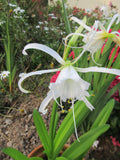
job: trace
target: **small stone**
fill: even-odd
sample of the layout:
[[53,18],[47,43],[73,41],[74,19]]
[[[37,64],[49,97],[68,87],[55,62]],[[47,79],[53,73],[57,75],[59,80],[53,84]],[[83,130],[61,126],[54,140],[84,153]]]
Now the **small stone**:
[[25,125],[25,132],[29,131],[28,130],[28,125]]
[[12,147],[12,142],[10,140],[7,144],[8,147]]
[[6,125],[12,124],[10,123],[12,122],[11,119],[6,119],[5,121]]
[[30,121],[32,117],[32,114],[28,115],[28,121]]

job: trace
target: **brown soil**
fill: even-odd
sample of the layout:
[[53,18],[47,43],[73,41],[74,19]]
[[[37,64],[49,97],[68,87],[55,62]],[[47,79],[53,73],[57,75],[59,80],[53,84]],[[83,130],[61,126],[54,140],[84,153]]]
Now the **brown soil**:
[[[27,96],[29,97],[20,97],[20,101],[15,102],[8,112],[6,114],[3,118],[3,116],[0,117],[0,149],[4,148],[5,147],[12,147],[17,149],[26,155],[27,155],[36,147],[41,144],[34,124],[32,115],[33,111],[34,108],[38,109],[40,104],[42,100],[43,99],[34,95],[31,94]],[[101,138],[99,143],[98,148],[92,148],[87,156],[89,160],[116,160],[120,160],[120,148],[113,146],[113,145],[109,137],[104,137],[106,138]],[[52,107],[52,101],[49,105],[47,114],[43,117],[47,128],[49,127],[50,115]],[[5,153],[0,152],[0,160],[12,160],[11,158],[4,154]],[[76,139],[74,135],[72,135],[72,137],[68,140],[68,144],[70,144]],[[59,123],[61,123],[62,119],[60,119]]]

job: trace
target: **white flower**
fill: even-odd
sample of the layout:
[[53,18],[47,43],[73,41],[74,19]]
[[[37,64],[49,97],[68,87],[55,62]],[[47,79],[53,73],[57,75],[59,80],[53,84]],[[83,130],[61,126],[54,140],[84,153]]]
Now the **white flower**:
[[10,72],[8,71],[2,71],[0,74],[0,78],[1,80],[4,79],[9,76]]
[[5,24],[3,23],[7,23],[4,21],[0,21],[0,25]]
[[16,14],[20,13],[24,13],[25,11],[26,10],[19,8],[21,7],[18,7],[13,10]]
[[44,27],[44,30],[47,31],[50,29],[48,27]]
[[78,74],[77,72],[85,73],[90,72],[97,72],[108,73],[118,75],[120,76],[120,70],[118,69],[110,69],[102,67],[95,67],[81,68],[75,67],[73,66],[74,62],[72,64],[70,61],[66,61],[66,63],[62,58],[57,52],[50,48],[44,45],[35,43],[33,43],[25,46],[25,47],[22,54],[27,55],[26,50],[29,49],[38,49],[45,52],[50,55],[54,58],[62,65],[61,68],[55,69],[43,70],[27,73],[25,76],[21,77],[18,83],[19,88],[22,92],[27,93],[29,93],[30,92],[22,88],[22,82],[27,78],[34,75],[40,75],[45,73],[49,73],[59,71],[61,71],[55,83],[50,83],[49,87],[50,91],[48,92],[47,96],[43,101],[40,106],[39,111],[43,113],[43,114],[47,112],[46,108],[51,99],[52,99],[56,100],[59,96],[61,100],[61,101],[65,101],[70,98],[72,98],[72,107],[74,103],[74,101],[78,100],[83,101],[90,110],[93,110],[94,108],[90,102],[88,101],[86,97],[89,97],[88,89],[90,85],[91,84],[81,78]]
[[43,24],[43,22],[39,21],[39,23],[38,21],[39,25]]
[[[91,55],[92,53],[92,59],[94,54],[98,49],[100,49],[101,48],[105,40],[105,39],[109,37],[113,39],[113,41],[119,45],[120,47],[120,36],[119,38],[116,34],[120,35],[120,33],[115,31],[110,33],[109,32],[110,29],[115,20],[118,18],[117,22],[115,23],[119,23],[120,21],[120,16],[119,14],[115,14],[109,24],[106,30],[100,21],[95,21],[95,22],[92,28],[88,26],[81,20],[75,17],[71,17],[71,20],[73,20],[84,27],[88,32],[85,34],[81,34],[79,35],[85,37],[83,38],[83,42],[85,42],[85,45],[82,47],[86,50],[90,51]],[[101,28],[100,29],[100,30],[97,29]],[[73,32],[72,36],[74,34]]]
[[53,15],[54,17],[54,13],[50,13],[52,14],[47,14],[52,17]]
[[92,146],[93,148],[97,148],[99,143],[99,141],[97,140],[95,141],[94,142]]
[[12,7],[17,7],[17,5],[9,3],[7,4]]
[[37,24],[36,28],[40,28],[39,24],[38,26]]
[[50,17],[53,19],[57,19],[57,17]]
[[43,22],[46,24],[48,24],[48,22],[46,21]]

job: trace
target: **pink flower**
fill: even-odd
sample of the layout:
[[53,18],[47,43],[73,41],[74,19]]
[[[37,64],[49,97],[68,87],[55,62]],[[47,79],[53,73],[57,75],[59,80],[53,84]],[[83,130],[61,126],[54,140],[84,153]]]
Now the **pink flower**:
[[71,56],[73,60],[75,57],[74,51],[72,51],[69,55],[70,58]]
[[110,8],[111,7],[113,6],[113,5],[111,0],[109,3]]

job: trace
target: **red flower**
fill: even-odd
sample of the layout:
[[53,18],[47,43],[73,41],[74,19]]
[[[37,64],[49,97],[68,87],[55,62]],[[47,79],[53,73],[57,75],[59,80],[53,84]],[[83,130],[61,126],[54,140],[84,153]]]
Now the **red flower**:
[[[120,82],[120,77],[118,76],[117,75],[110,85],[107,92],[111,91],[109,90],[111,89]],[[118,92],[118,90],[113,94],[112,99],[113,97],[116,101],[120,102],[119,90]]]
[[69,55],[70,58],[71,56],[73,60],[75,57],[74,51],[72,51]]
[[110,135],[110,139],[111,139],[114,146],[116,146],[120,147],[120,145],[119,141],[116,141],[116,138],[115,138],[111,136]]
[[[115,55],[113,61],[114,62],[120,52],[120,47],[118,47]],[[115,49],[116,45],[115,46],[111,51],[110,55],[108,59],[110,60]],[[104,44],[103,45],[101,49],[101,52],[102,54],[106,43],[108,39],[106,39]],[[112,29],[110,29],[109,32],[110,34],[112,31]],[[118,31],[120,34],[120,29]],[[119,35],[118,34],[118,36],[119,36]]]
[[40,15],[42,15],[42,12],[39,12]]
[[[120,52],[120,47],[118,47],[115,55],[113,61],[114,62]],[[111,51],[109,58],[109,60],[110,60],[115,49],[114,47]]]
[[50,83],[55,83],[59,74],[60,74],[60,71],[57,71],[56,74],[51,77]]

